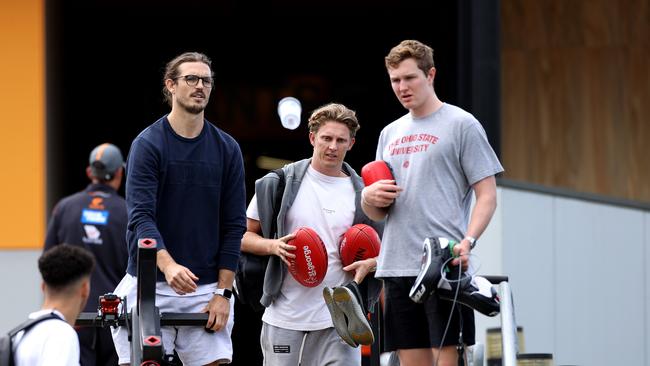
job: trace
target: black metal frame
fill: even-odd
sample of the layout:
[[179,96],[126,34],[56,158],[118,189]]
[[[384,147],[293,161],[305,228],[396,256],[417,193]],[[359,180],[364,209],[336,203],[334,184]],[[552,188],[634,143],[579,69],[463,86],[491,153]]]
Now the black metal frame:
[[209,314],[205,313],[160,313],[159,308],[155,305],[157,268],[156,263],[157,252],[156,247],[156,241],[152,239],[140,239],[138,243],[137,260],[137,302],[129,314],[126,310],[126,298],[123,302],[123,312],[119,317],[116,322],[108,323],[104,320],[100,310],[96,313],[86,312],[80,314],[76,321],[75,325],[85,327],[106,327],[112,325],[127,326],[131,348],[131,365],[162,365],[166,364],[162,340],[161,326],[203,326],[207,323]]
[[142,239],[138,241],[137,294],[138,301],[132,312],[132,330],[131,343],[132,347],[131,354],[131,365],[139,365],[144,361],[162,361],[164,354],[162,343],[162,336],[160,328],[160,319],[159,310],[155,305],[156,269],[156,241],[149,239]]

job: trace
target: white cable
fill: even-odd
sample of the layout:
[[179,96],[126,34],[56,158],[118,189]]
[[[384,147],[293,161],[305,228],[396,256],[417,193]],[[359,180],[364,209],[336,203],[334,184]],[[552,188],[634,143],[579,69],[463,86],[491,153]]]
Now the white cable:
[[[460,286],[456,286],[456,288],[449,317],[439,346],[436,358],[434,362],[434,366],[438,364],[442,346],[444,342],[445,338],[451,322],[456,304]],[[459,274],[457,282],[461,282],[462,270],[461,266],[458,266],[459,270]],[[449,260],[453,259],[452,257],[443,263],[443,268]]]

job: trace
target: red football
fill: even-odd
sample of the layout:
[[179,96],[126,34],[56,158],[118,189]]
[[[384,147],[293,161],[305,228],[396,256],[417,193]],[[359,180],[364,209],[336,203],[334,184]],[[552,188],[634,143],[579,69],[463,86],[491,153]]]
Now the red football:
[[339,250],[343,266],[347,266],[357,261],[375,257],[379,255],[380,247],[380,239],[378,234],[371,226],[363,224],[356,224],[346,231],[341,237]]
[[377,160],[366,164],[362,167],[361,171],[361,175],[365,186],[368,186],[379,180],[387,179],[390,180],[395,180],[391,165],[383,160]]
[[288,244],[296,246],[296,250],[292,252],[297,256],[290,261],[289,271],[296,281],[307,287],[314,287],[320,284],[323,280],[326,274],[328,265],[328,257],[326,248],[320,237],[313,229],[306,227],[300,227],[294,232],[295,238],[288,241]]

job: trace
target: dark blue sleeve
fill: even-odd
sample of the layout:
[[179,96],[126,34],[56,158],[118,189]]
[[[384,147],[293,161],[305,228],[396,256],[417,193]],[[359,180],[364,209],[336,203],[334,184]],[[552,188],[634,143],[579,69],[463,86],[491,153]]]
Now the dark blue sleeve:
[[162,157],[153,144],[143,138],[139,137],[134,140],[130,150],[127,163],[126,198],[128,214],[128,230],[134,233],[136,239],[149,238],[157,240],[157,250],[165,248],[164,242],[156,224],[156,217],[157,197]]
[[59,201],[55,206],[53,210],[51,218],[47,228],[44,246],[44,251],[49,249],[56,245],[60,244],[58,236],[58,232],[60,225],[60,212],[59,214],[61,204]]
[[234,147],[227,171],[228,173],[222,186],[221,198],[222,202],[221,209],[221,243],[218,268],[223,269],[236,270],[238,261],[240,255],[241,241],[242,237],[246,230],[246,201],[243,160],[239,146],[233,141]]

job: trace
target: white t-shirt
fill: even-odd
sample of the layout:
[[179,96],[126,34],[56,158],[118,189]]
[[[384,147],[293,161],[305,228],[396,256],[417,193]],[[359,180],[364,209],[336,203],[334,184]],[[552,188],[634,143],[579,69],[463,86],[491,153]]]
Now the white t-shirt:
[[17,334],[12,343],[14,348],[14,357],[16,362],[16,366],[79,366],[80,362],[80,354],[78,337],[76,332],[65,320],[64,316],[58,311],[51,309],[45,309],[29,314],[29,318],[32,319],[45,315],[52,312],[64,320],[54,319],[46,320],[39,323],[30,329],[27,333],[21,332]]
[[[330,315],[322,296],[324,286],[332,287],[341,285],[350,281],[353,276],[343,271],[339,253],[339,237],[352,226],[355,210],[355,191],[350,177],[332,177],[320,173],[310,166],[303,179],[294,202],[287,213],[285,226],[290,233],[301,227],[306,226],[316,231],[324,243],[328,253],[328,270],[323,281],[320,285],[311,288],[303,286],[288,273],[284,280],[279,296],[265,311],[262,320],[271,325],[287,329],[308,331],[328,328],[333,326]],[[257,198],[253,197],[247,211],[247,218],[259,220]]]

